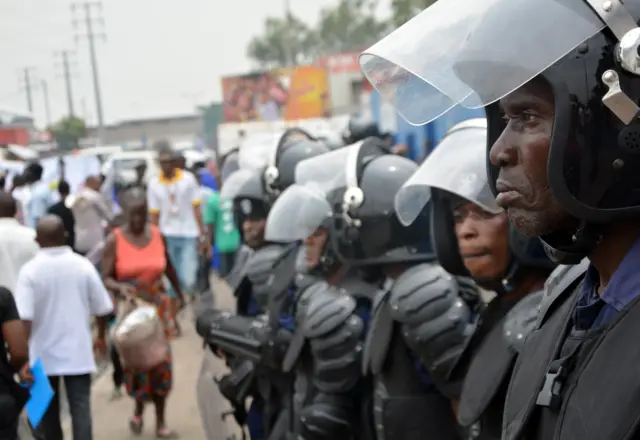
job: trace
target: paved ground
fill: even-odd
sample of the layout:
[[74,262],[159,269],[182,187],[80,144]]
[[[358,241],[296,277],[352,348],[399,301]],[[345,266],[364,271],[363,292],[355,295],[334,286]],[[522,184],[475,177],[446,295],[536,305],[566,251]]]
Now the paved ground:
[[[192,312],[186,311],[181,318],[184,335],[173,342],[174,366],[174,387],[168,403],[168,424],[186,440],[224,440],[235,435],[237,439],[241,438],[240,431],[231,417],[226,422],[222,421],[219,414],[229,407],[220,395],[211,377],[219,377],[226,369],[223,363],[208,352],[203,350],[201,340],[194,330]],[[152,408],[147,408],[145,415],[145,432],[140,438],[132,436],[128,428],[128,419],[133,409],[133,402],[127,397],[114,401],[110,400],[112,389],[111,375],[109,370],[95,382],[92,393],[94,440],[121,440],[138,439],[145,440],[154,438],[154,416]],[[213,286],[218,306],[231,309],[233,304],[231,292],[223,282],[214,279]],[[202,395],[209,396],[205,403],[210,414],[208,425],[211,431],[208,438],[204,433],[201,421],[196,392],[199,386]],[[65,428],[65,438],[71,439],[70,424],[68,419]],[[198,380],[203,361],[203,354],[205,359],[204,366],[205,374]]]

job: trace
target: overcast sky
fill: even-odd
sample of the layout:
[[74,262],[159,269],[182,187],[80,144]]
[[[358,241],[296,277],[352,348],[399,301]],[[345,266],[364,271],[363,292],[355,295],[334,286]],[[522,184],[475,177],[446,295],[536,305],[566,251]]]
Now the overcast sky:
[[[102,11],[106,41],[97,41],[97,49],[102,88],[105,119],[107,123],[133,118],[191,113],[195,106],[220,99],[220,76],[248,71],[252,67],[245,55],[248,42],[253,34],[261,31],[264,17],[284,15],[284,0],[104,0]],[[0,7],[0,108],[7,107],[26,111],[27,102],[21,78],[23,67],[34,67],[35,87],[33,93],[34,113],[40,126],[45,123],[44,99],[39,80],[48,82],[52,119],[56,120],[68,112],[60,58],[55,57],[55,51],[74,49],[73,82],[76,113],[94,123],[96,115],[87,43],[86,38],[74,43],[74,31],[85,33],[84,21],[75,30],[71,18],[84,19],[83,9],[72,13],[69,0],[2,0]],[[293,12],[308,22],[315,22],[320,8],[334,4],[337,0],[290,0]],[[95,15],[100,16],[100,9],[93,9]]]

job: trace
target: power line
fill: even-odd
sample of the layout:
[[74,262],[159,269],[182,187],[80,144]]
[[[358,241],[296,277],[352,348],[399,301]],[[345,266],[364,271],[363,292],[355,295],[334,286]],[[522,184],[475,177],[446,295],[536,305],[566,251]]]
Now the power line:
[[95,28],[103,27],[104,23],[102,16],[102,4],[99,2],[80,2],[78,3],[72,3],[71,8],[73,14],[79,10],[83,11],[84,16],[83,20],[85,29],[85,34],[80,34],[77,30],[81,21],[74,19],[74,24],[76,27],[76,33],[75,37],[77,42],[81,38],[86,38],[88,42],[93,78],[98,126],[97,134],[98,142],[101,143],[104,139],[104,122],[100,83],[95,44],[95,38],[107,39],[103,31],[99,31]]

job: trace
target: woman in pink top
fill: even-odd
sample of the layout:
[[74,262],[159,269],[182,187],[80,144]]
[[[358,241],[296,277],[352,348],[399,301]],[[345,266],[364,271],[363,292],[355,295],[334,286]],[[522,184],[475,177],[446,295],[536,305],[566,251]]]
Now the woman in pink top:
[[[102,266],[103,277],[106,287],[122,298],[138,298],[157,305],[159,315],[164,325],[167,338],[170,342],[173,333],[174,323],[171,311],[171,303],[164,291],[162,278],[165,274],[178,293],[180,303],[184,305],[184,297],[175,271],[171,264],[161,235],[157,228],[149,223],[145,193],[140,188],[133,188],[125,193],[122,198],[125,215],[125,225],[115,230],[107,239],[103,255]],[[167,427],[165,419],[165,411],[166,399],[172,387],[172,360],[170,350],[167,359],[161,364],[148,371],[138,371],[124,367],[124,379],[128,394],[135,400],[134,413],[130,421],[130,428],[134,434],[142,433],[144,404],[152,401],[156,409],[156,438],[177,438],[176,434]]]

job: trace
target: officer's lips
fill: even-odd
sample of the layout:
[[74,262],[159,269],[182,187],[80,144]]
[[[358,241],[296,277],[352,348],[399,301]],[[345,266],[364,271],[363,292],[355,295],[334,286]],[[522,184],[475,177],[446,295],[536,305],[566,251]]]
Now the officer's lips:
[[506,181],[498,179],[496,183],[496,189],[498,193],[496,200],[497,205],[504,209],[512,207],[522,198],[522,194]]
[[489,254],[487,251],[481,250],[476,250],[472,251],[463,251],[461,255],[464,260],[468,260],[480,258],[487,256]]

